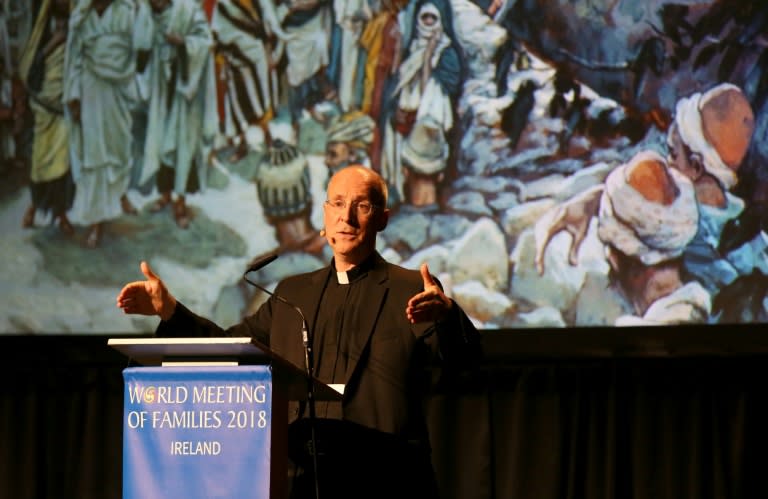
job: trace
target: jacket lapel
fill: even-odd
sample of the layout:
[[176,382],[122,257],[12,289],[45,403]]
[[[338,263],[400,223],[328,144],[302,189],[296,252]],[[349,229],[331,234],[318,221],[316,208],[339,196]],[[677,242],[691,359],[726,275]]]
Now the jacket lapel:
[[366,355],[373,334],[381,314],[388,289],[388,274],[386,262],[377,254],[374,266],[371,270],[369,278],[365,280],[363,294],[366,298],[366,304],[365,311],[359,314],[359,322],[360,340],[353,343],[353,349],[350,353],[350,362],[347,368],[345,384],[349,384],[360,363],[361,359]]
[[305,301],[301,305],[310,333],[314,335],[315,322],[318,312],[327,279],[332,271],[332,267],[326,267],[320,271],[314,273],[310,276],[310,280],[308,284],[308,291],[305,296]]

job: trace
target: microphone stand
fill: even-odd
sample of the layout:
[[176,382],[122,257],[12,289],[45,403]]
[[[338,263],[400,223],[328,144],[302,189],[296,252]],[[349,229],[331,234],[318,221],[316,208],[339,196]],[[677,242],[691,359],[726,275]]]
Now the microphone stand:
[[[317,456],[318,452],[316,434],[316,418],[315,389],[313,379],[313,372],[314,368],[313,361],[313,351],[312,342],[309,334],[306,320],[302,313],[302,340],[304,348],[305,360],[305,366],[307,373],[307,401],[309,410],[310,428],[311,453],[314,471],[313,475],[315,491],[315,499],[320,499],[319,488]],[[294,307],[298,310],[298,307]]]
[[304,357],[307,382],[307,402],[309,410],[310,430],[310,440],[313,472],[315,499],[320,499],[319,486],[319,472],[317,458],[316,417],[315,392],[315,388],[313,380],[313,373],[314,367],[313,360],[313,347],[306,319],[301,309],[284,298],[270,291],[258,284],[248,278],[246,274],[256,269],[248,269],[242,277],[249,284],[264,292],[292,308],[298,313],[302,321],[302,341],[304,352]]

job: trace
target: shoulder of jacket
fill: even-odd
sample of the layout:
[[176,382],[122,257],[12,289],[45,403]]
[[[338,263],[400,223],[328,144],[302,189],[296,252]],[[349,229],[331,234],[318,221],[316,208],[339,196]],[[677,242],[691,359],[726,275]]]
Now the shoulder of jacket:
[[422,281],[420,271],[405,267],[392,263],[387,262],[387,271],[389,280],[393,282],[399,282],[416,283],[421,285]]
[[329,268],[326,266],[319,269],[307,272],[287,276],[280,280],[277,287],[300,285],[307,285],[307,283],[320,282],[324,277],[327,272],[329,272]]

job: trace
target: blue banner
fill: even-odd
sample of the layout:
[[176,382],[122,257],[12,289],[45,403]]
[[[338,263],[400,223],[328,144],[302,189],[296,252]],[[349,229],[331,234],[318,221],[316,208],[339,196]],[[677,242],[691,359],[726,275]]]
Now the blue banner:
[[272,374],[269,366],[238,366],[234,367],[163,367],[129,368],[122,371],[125,382],[123,440],[123,499],[191,499],[236,498],[268,499],[270,494],[270,458],[271,440]]

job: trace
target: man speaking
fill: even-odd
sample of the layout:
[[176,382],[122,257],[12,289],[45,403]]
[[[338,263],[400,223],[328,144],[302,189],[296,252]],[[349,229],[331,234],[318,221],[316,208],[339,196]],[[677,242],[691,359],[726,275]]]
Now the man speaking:
[[[324,383],[345,385],[342,401],[317,403],[316,413],[333,433],[332,441],[324,449],[322,437],[318,442],[319,496],[325,498],[434,498],[438,497],[422,403],[427,383],[426,369],[436,360],[442,368],[452,369],[475,364],[480,356],[479,334],[467,316],[454,301],[447,297],[424,263],[418,272],[386,262],[375,249],[377,233],[386,228],[389,217],[386,182],[373,170],[352,165],[337,172],[329,182],[324,209],[324,235],[334,254],[329,265],[319,270],[284,279],[257,312],[226,330],[195,314],[179,303],[145,261],[140,264],[146,280],[129,283],[118,293],[117,304],[125,313],[160,316],[157,336],[251,336],[296,365],[304,366],[305,351],[301,336],[302,318],[295,308],[301,310],[308,325],[314,357],[313,374]],[[291,456],[298,468],[291,497],[313,497],[315,484],[310,461],[293,452]],[[290,413],[293,428],[300,427],[308,415],[299,403]]]

